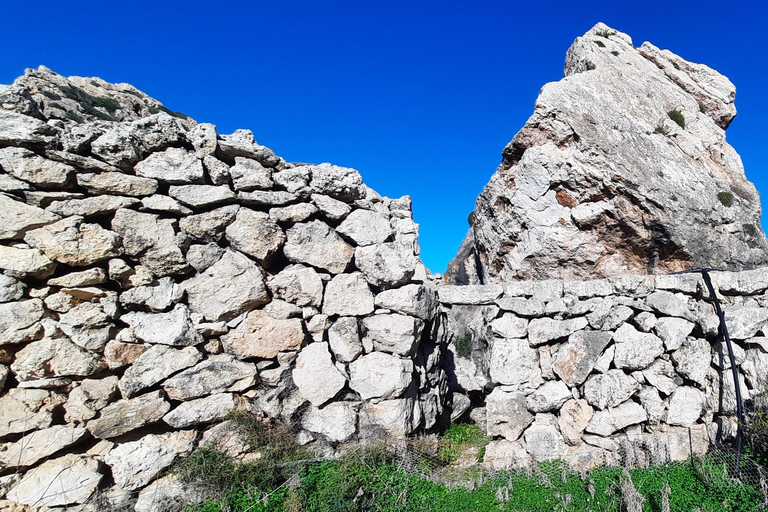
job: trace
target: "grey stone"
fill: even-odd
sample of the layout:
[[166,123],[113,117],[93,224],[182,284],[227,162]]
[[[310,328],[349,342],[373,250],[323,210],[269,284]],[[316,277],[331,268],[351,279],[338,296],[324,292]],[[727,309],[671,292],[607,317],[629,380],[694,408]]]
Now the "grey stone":
[[712,358],[710,345],[707,340],[698,338],[691,338],[682,345],[679,349],[672,353],[672,359],[676,366],[676,371],[682,376],[697,383],[702,387],[706,385],[706,379],[710,366],[710,362]]
[[239,129],[228,135],[220,135],[218,141],[218,151],[231,159],[235,159],[239,156],[253,159],[267,167],[275,167],[281,160],[275,156],[272,150],[255,142],[252,131],[243,129]]
[[38,249],[22,248],[4,246],[0,245],[0,269],[5,270],[14,277],[20,278],[28,275],[32,277],[43,278],[50,276],[54,271],[57,264]]
[[188,250],[186,256],[187,262],[199,273],[203,272],[219,260],[224,253],[224,250],[215,243],[209,243],[204,245],[200,244],[193,244]]
[[51,411],[60,405],[60,401],[56,400],[49,391],[38,389],[31,389],[11,388],[0,397],[0,439],[10,434],[16,434],[45,428],[51,425],[53,420]]
[[546,382],[527,397],[527,406],[529,411],[536,413],[555,411],[559,410],[561,406],[573,397],[570,390],[563,381],[556,380]]
[[106,368],[104,361],[98,356],[79,347],[65,338],[46,338],[28,344],[17,353],[10,368],[19,380],[32,380],[53,377],[81,377],[93,375]]
[[26,473],[19,483],[7,493],[7,499],[20,504],[36,507],[40,506],[49,507],[76,505],[87,502],[94,494],[102,478],[99,468],[99,462],[94,458],[76,454],[67,454],[59,458],[50,460]]
[[368,210],[358,209],[350,213],[336,229],[338,233],[345,237],[350,239],[356,246],[364,246],[383,243],[393,236],[393,232],[388,217],[373,211]]
[[156,179],[162,182],[181,185],[193,183],[204,183],[204,170],[201,162],[194,154],[179,148],[169,148],[164,151],[153,153],[143,160],[137,163],[134,167],[136,174],[141,177]]
[[[183,349],[176,349],[163,345],[153,345],[139,356],[125,372],[119,382],[120,391],[124,398],[132,398],[144,390],[162,381],[170,376],[199,362],[203,355],[193,347],[187,347]],[[172,396],[171,399],[179,399]]]
[[17,344],[37,339],[43,336],[43,328],[40,322],[44,314],[43,300],[38,299],[33,299],[14,302],[8,302],[0,304],[0,345],[11,344]]
[[177,304],[172,311],[165,313],[130,312],[122,315],[121,320],[130,326],[137,337],[145,342],[159,344],[178,346],[188,346],[202,343],[203,339],[194,327],[189,317],[189,310],[185,304]]
[[190,309],[195,313],[201,314],[209,321],[229,320],[244,312],[269,302],[269,298],[261,269],[253,262],[238,252],[227,250],[219,260],[203,272],[183,282],[181,286],[186,293]]
[[78,287],[104,283],[107,279],[106,272],[102,269],[97,267],[78,272],[72,272],[57,278],[50,278],[47,283],[50,286],[73,287]]
[[355,254],[354,249],[340,238],[338,234],[327,225],[319,220],[315,220],[307,223],[298,223],[286,231],[287,239],[283,251],[286,257],[293,263],[304,263],[337,274],[343,272],[348,266]]
[[503,297],[494,301],[503,311],[509,311],[521,316],[528,317],[534,317],[543,316],[545,311],[545,306],[543,302],[537,299],[527,299],[520,297]]
[[85,173],[77,173],[75,177],[78,185],[84,188],[91,194],[116,194],[135,197],[150,196],[156,192],[158,187],[158,182],[154,179],[131,175],[119,172],[105,172],[97,174]]
[[657,389],[652,386],[644,386],[638,394],[640,401],[648,416],[648,422],[652,424],[659,424],[664,418],[666,410],[666,406],[664,402],[661,398]]
[[298,195],[283,191],[268,190],[270,191],[255,190],[248,192],[238,192],[238,200],[245,205],[270,208],[272,207],[285,206],[300,200]]
[[653,334],[640,332],[628,323],[624,323],[614,334],[613,338],[615,342],[616,349],[614,358],[614,362],[618,368],[633,370],[642,370],[646,368],[659,356],[664,352],[663,342]]
[[676,373],[672,364],[666,361],[660,359],[653,362],[647,369],[643,370],[643,375],[648,382],[665,395],[670,395],[677,387],[683,383],[682,379]]
[[528,412],[526,405],[526,399],[524,394],[519,392],[506,392],[496,387],[486,398],[486,430],[489,435],[496,436],[502,436],[509,441],[516,441],[523,432],[534,420],[534,416]]
[[504,385],[515,386],[529,386],[535,388],[537,383],[541,380],[541,372],[537,350],[531,347],[525,339],[506,339],[494,338],[491,345],[490,368],[490,376],[492,380]]
[[348,202],[365,197],[365,189],[360,175],[356,170],[332,165],[327,163],[324,163],[319,165],[311,167],[312,176],[310,185],[313,190],[319,194],[326,195],[336,199]]
[[357,414],[356,407],[352,404],[345,402],[336,402],[329,404],[322,408],[317,408],[311,405],[302,418],[302,427],[316,434],[320,434],[326,437],[330,442],[343,442],[347,440],[357,432]]
[[700,418],[705,401],[705,397],[702,392],[694,388],[685,386],[681,386],[674,391],[671,396],[667,413],[666,423],[670,425],[676,425],[684,427],[688,427]]
[[584,316],[565,320],[559,320],[548,318],[539,318],[531,320],[528,326],[528,341],[533,346],[537,346],[551,341],[569,336],[575,332],[584,329],[588,324],[587,320]]
[[135,205],[140,202],[138,199],[129,197],[102,195],[79,199],[70,199],[53,201],[46,209],[46,212],[62,216],[80,216],[87,217],[104,216],[113,213],[121,208],[127,208]]
[[302,396],[311,402],[314,406],[319,407],[331,400],[346,384],[347,380],[337,369],[332,362],[328,344],[323,342],[317,342],[309,345],[300,351],[292,376],[293,380]]
[[[43,188],[48,188],[54,186],[62,186],[66,184],[71,174],[76,170],[72,167],[65,164],[45,159],[27,149],[15,147],[0,148],[0,166],[9,174],[16,178]],[[2,119],[3,113],[0,113],[0,124]]]
[[187,262],[178,244],[173,220],[162,218],[157,215],[138,212],[126,209],[122,209],[117,211],[112,221],[112,228],[121,235],[126,255],[137,256],[142,265],[146,267],[157,277],[182,272],[188,268]]
[[226,205],[210,211],[184,217],[179,222],[179,226],[181,231],[200,241],[209,242],[221,240],[228,225],[233,222],[240,207],[237,205]]
[[649,332],[657,325],[658,320],[654,314],[644,311],[635,316],[634,321],[635,325],[643,332]]
[[557,459],[561,458],[565,447],[564,439],[558,430],[556,425],[556,421],[553,415],[545,414],[538,414],[533,423],[525,430],[524,435],[527,450],[531,455],[535,461],[540,462]]
[[322,311],[328,315],[351,316],[365,316],[374,311],[374,296],[363,274],[356,272],[349,274],[337,274],[326,286]]
[[115,483],[122,489],[133,491],[144,487],[166,468],[170,466],[176,459],[191,454],[197,434],[193,431],[180,431],[159,435],[149,434],[138,440],[119,444],[107,454],[104,459],[105,463],[110,466]]
[[52,223],[60,219],[59,215],[49,212],[37,207],[28,205],[5,194],[0,193],[0,239],[6,239],[21,238],[26,231]]
[[256,160],[240,157],[236,157],[234,166],[229,169],[229,173],[232,179],[233,184],[236,190],[245,191],[250,191],[258,189],[263,190],[267,190],[273,187],[272,173],[271,170],[264,167]]
[[86,429],[69,425],[56,425],[45,429],[35,431],[24,436],[15,442],[0,444],[0,465],[5,469],[21,468],[31,466],[63,449],[73,445],[82,440],[88,433]]
[[437,287],[438,296],[441,303],[452,304],[464,304],[468,305],[491,304],[497,299],[501,297],[504,292],[503,288],[499,285],[474,285],[464,286],[446,285]]
[[277,186],[284,188],[290,192],[298,192],[307,188],[311,177],[311,166],[306,166],[300,165],[295,167],[281,170],[278,172],[274,173],[273,178]]
[[609,436],[617,431],[625,428],[629,426],[647,421],[648,417],[642,406],[632,401],[627,401],[614,408],[598,411],[594,415],[584,431],[602,436]]
[[178,216],[183,216],[192,215],[193,211],[174,199],[164,195],[152,195],[142,199],[140,210],[147,212],[154,212],[167,215]]
[[169,277],[164,277],[146,285],[135,287],[120,294],[120,302],[123,306],[146,307],[155,312],[163,311],[181,299],[181,293],[178,285]]
[[[95,157],[121,168],[129,169],[147,154],[164,155],[157,152],[183,142],[185,130],[177,119],[163,112],[141,118],[128,123],[114,123],[102,134],[91,143],[91,151]],[[186,153],[183,149],[171,148],[175,150],[170,158],[171,162],[166,166],[162,165],[164,160],[162,156],[156,157],[151,162],[152,166],[156,172],[162,173],[165,168],[173,168],[173,164],[182,165],[177,160],[181,154]]]
[[122,254],[120,239],[116,233],[104,229],[97,224],[84,223],[82,217],[73,216],[34,230],[27,232],[24,238],[27,243],[40,250],[51,259],[73,266],[86,266],[101,260]]
[[360,269],[367,280],[373,285],[383,289],[393,288],[406,284],[414,276],[417,260],[411,248],[396,242],[391,242],[355,248],[355,265]]
[[246,208],[240,208],[234,221],[226,227],[225,235],[232,247],[252,257],[264,266],[268,265],[272,258],[280,249],[286,241],[286,236],[277,224],[269,218],[269,215],[263,212],[259,212]]
[[361,342],[360,337],[357,318],[353,317],[341,317],[334,321],[328,331],[328,340],[330,348],[336,360],[344,362],[352,362],[363,353],[363,346]]
[[371,402],[365,402],[360,410],[359,419],[359,434],[362,439],[403,438],[412,433],[417,425],[414,410],[414,400],[409,398],[383,400],[375,403]]
[[16,301],[22,297],[24,292],[25,287],[24,283],[10,276],[0,274],[0,303],[4,303],[14,301]]
[[524,338],[527,334],[528,320],[516,316],[510,313],[504,313],[502,316],[496,319],[491,322],[491,329],[494,335],[503,338]]
[[274,297],[281,299],[301,307],[307,306],[320,307],[323,299],[323,282],[319,275],[313,268],[300,265],[290,265],[281,271],[270,281],[267,284]]
[[86,426],[93,436],[100,439],[117,437],[143,426],[157,422],[170,408],[170,404],[164,400],[159,390],[130,399],[123,399],[109,405],[101,410],[99,417],[88,422]]
[[205,397],[183,402],[170,412],[163,417],[163,421],[172,427],[178,429],[185,428],[200,424],[208,423],[223,419],[238,406],[238,402],[233,394],[229,393],[219,393]]
[[424,326],[424,322],[420,319],[409,316],[397,314],[381,314],[363,318],[362,323],[365,334],[364,343],[371,343],[376,351],[385,352],[405,356],[413,356],[419,344]]
[[294,224],[298,222],[304,222],[315,214],[318,210],[312,203],[300,203],[283,207],[277,207],[269,209],[269,218],[275,222],[282,224]]
[[757,332],[761,331],[768,321],[768,308],[728,306],[724,308],[725,319],[729,334],[732,339],[741,340],[747,339],[753,337]]
[[411,383],[414,366],[412,361],[379,352],[373,352],[357,359],[349,365],[349,387],[359,394],[364,401],[373,398],[379,398],[383,399],[396,398],[402,395]]
[[684,319],[672,317],[663,317],[658,320],[655,326],[655,330],[657,334],[664,342],[667,351],[675,350],[681,346],[685,340],[691,333],[695,324]]
[[230,390],[234,387],[241,391],[255,384],[258,379],[257,370],[254,364],[242,362],[228,354],[211,355],[209,358],[169,379],[163,383],[163,387],[170,399],[175,400],[187,400]]
[[93,351],[101,351],[111,336],[111,332],[114,327],[101,305],[87,302],[75,306],[66,313],[60,316],[59,327],[74,343],[83,348]]
[[312,194],[311,199],[317,207],[322,215],[328,219],[334,221],[340,220],[347,216],[351,210],[350,206],[349,206],[343,202],[325,195],[317,194]]
[[375,296],[375,305],[380,308],[389,310],[417,317],[428,322],[436,316],[439,306],[437,300],[436,287],[430,283],[423,284],[410,284],[397,288],[383,291]]
[[682,318],[687,318],[691,315],[685,299],[671,292],[665,291],[655,291],[646,298],[646,303],[655,310],[664,315],[672,316]]
[[558,351],[551,369],[569,386],[574,387],[581,385],[592,371],[605,348],[611,340],[613,333],[602,331],[578,331],[571,335],[568,340]]
[[118,376],[110,376],[102,379],[86,379],[80,382],[80,385],[76,387],[70,392],[66,403],[64,406],[66,412],[65,419],[68,423],[81,422],[94,418],[100,410],[107,406],[117,392]]
[[188,206],[195,208],[206,208],[215,205],[232,202],[236,201],[236,196],[228,186],[224,185],[219,186],[207,185],[173,185],[169,187],[168,194],[175,199]]
[[604,374],[591,376],[584,385],[583,390],[583,396],[590,404],[600,410],[614,407],[630,398],[634,393],[640,389],[640,385],[633,379],[620,370],[609,370]]

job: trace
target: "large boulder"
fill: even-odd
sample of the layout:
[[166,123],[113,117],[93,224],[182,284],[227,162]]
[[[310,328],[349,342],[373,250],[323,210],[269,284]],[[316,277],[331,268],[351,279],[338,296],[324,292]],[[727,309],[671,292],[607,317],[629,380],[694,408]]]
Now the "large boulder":
[[470,231],[445,276],[450,283],[466,283],[555,278],[575,279],[612,276],[624,273],[668,273],[700,266],[744,270],[768,264],[768,244],[760,223],[761,202],[754,185],[746,179],[740,158],[725,139],[725,130],[737,113],[734,106],[735,88],[728,79],[705,65],[692,63],[647,42],[635,49],[630,37],[600,23],[575,40],[566,55],[564,79],[543,86],[531,117],[503,151],[500,166],[478,198],[470,220]]

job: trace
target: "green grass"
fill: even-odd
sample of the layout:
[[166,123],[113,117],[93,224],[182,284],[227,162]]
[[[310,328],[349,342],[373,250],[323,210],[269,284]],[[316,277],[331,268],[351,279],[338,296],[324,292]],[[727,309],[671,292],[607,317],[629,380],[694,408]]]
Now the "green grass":
[[457,355],[464,357],[470,357],[472,350],[472,339],[471,334],[467,333],[466,335],[462,337],[455,340],[454,342]]
[[726,207],[731,207],[733,204],[733,193],[726,191],[722,191],[717,194],[717,197],[721,204]]
[[584,477],[567,469],[563,462],[545,463],[532,472],[501,472],[478,481],[471,487],[448,487],[404,471],[394,461],[378,456],[358,456],[318,462],[306,468],[292,485],[284,485],[272,491],[235,489],[218,502],[210,501],[188,510],[194,512],[303,510],[309,512],[394,511],[448,511],[585,512],[627,511],[626,497],[622,498],[622,486],[632,485],[643,498],[642,511],[662,512],[665,494],[672,512],[691,512],[697,508],[702,512],[751,512],[761,510],[761,495],[754,487],[733,483],[722,475],[721,468],[684,462],[627,471],[616,467],[599,467]]
[[749,236],[753,236],[757,233],[757,229],[755,225],[753,224],[746,223],[742,225],[742,226],[744,230]]
[[491,440],[480,428],[473,424],[451,424],[449,428],[444,433],[438,444],[438,457],[444,464],[450,464],[456,461],[462,453],[469,448],[478,447],[478,457],[481,461],[485,451],[485,447]]
[[615,56],[619,56],[619,52],[615,50],[610,52]]
[[605,46],[605,45],[602,41],[596,40],[595,39],[595,44],[602,48],[606,47]]
[[685,127],[685,120],[683,114],[678,110],[672,110],[668,112],[668,117],[682,128],[684,129]]

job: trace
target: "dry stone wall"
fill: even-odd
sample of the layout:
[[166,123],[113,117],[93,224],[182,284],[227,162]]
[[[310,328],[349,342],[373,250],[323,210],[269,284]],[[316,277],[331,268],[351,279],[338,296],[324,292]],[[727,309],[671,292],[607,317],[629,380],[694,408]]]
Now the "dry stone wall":
[[91,79],[65,78],[40,68],[0,91],[0,234],[0,497],[28,506],[66,507],[92,501],[95,492],[113,497],[113,505],[138,498],[135,510],[153,510],[155,494],[174,487],[167,479],[154,480],[176,460],[217,436],[223,421],[232,411],[247,411],[262,418],[290,423],[297,429],[299,441],[321,451],[347,441],[403,436],[432,428],[441,417],[447,384],[433,332],[437,310],[436,292],[418,255],[418,225],[413,222],[410,198],[386,199],[364,185],[358,171],[328,164],[290,164],[253,140],[250,130],[219,136],[214,126],[167,113],[158,102],[129,87]]
[[[494,440],[487,448],[485,463],[495,469],[519,467],[534,461],[562,459],[581,469],[603,464],[643,465],[687,458],[692,450],[705,453],[710,443],[733,437],[736,431],[736,401],[734,381],[726,347],[719,340],[720,322],[702,277],[695,273],[672,275],[624,275],[589,281],[548,280],[511,282],[504,285],[440,286],[438,290],[444,322],[440,334],[447,344],[446,371],[450,378],[452,414],[455,419],[466,414],[485,427]],[[711,272],[733,345],[743,402],[767,389],[768,371],[768,269],[739,272]]]

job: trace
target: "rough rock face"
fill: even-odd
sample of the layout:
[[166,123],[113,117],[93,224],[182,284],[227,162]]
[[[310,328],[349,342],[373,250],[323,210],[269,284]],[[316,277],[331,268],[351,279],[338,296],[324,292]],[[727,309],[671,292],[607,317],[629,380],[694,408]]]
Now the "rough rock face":
[[545,278],[584,279],[631,273],[667,273],[698,267],[751,269],[768,263],[768,243],[760,226],[761,205],[756,189],[746,178],[739,156],[725,140],[725,130],[736,114],[734,103],[735,89],[728,79],[705,65],[692,63],[647,42],[635,49],[629,37],[600,23],[574,42],[566,55],[565,78],[543,86],[532,116],[503,151],[503,161],[477,200],[468,235],[445,275],[449,283],[476,283]]

